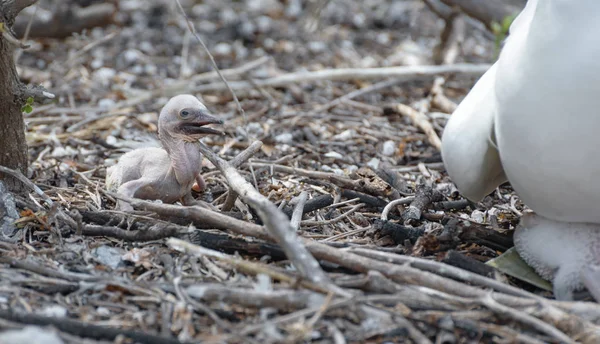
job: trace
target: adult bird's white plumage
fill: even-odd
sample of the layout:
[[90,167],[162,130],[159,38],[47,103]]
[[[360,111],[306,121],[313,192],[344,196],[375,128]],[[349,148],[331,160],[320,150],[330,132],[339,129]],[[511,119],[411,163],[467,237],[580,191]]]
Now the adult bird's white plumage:
[[[567,0],[530,0],[511,26],[509,36],[497,62],[482,77],[453,114],[447,125],[442,138],[442,156],[448,173],[464,196],[474,201],[478,201],[507,179],[526,205],[536,213],[536,221],[522,221],[515,235],[516,249],[526,261],[544,274],[551,270],[554,279],[556,298],[570,299],[572,291],[581,287],[581,283],[566,286],[556,277],[568,269],[571,277],[579,278],[584,268],[600,261],[600,183],[598,179],[600,171],[600,159],[596,158],[596,148],[600,143],[600,83],[600,45],[597,41],[597,35],[600,30],[600,0],[583,0],[575,3]],[[580,244],[583,239],[594,244],[574,246],[587,248],[585,254],[563,254],[551,248],[550,241],[555,240],[558,228],[564,231],[560,242],[565,245]],[[589,290],[595,284],[584,278]]]

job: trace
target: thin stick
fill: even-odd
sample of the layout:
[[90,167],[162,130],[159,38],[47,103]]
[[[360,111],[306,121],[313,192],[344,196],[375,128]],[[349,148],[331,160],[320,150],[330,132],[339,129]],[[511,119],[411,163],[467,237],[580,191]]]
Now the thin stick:
[[294,208],[291,219],[290,224],[293,230],[296,231],[300,228],[304,207],[308,199],[308,194],[306,191],[302,191],[300,195],[297,198],[297,202]]
[[381,220],[387,221],[389,212],[396,206],[402,204],[402,205],[409,204],[414,200],[414,196],[408,196],[410,197],[406,197],[399,199],[394,200],[387,204],[383,210],[381,214]]

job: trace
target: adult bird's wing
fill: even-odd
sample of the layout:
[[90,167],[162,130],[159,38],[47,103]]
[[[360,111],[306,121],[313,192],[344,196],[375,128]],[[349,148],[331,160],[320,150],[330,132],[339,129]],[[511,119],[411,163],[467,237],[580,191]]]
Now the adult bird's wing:
[[498,151],[496,147],[494,133],[494,120],[497,106],[494,87],[497,68],[495,63],[479,80],[453,113],[444,130],[442,138],[442,156],[447,172],[463,196],[472,201],[479,201],[507,179],[503,170]]
[[[495,120],[498,110],[498,106],[496,94],[496,73],[500,73],[498,61],[485,73],[461,103],[447,124],[442,139],[442,157],[448,173],[462,194],[467,198],[473,201],[479,201],[501,184],[507,180],[500,158],[495,138]],[[515,19],[511,25],[506,45],[513,39],[512,35],[522,35],[527,32],[537,7],[538,0],[529,0],[524,9]]]

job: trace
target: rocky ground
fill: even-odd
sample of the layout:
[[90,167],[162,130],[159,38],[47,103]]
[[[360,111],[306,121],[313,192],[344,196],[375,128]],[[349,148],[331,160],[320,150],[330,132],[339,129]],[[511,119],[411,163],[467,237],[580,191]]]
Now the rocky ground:
[[[420,66],[433,66],[440,63],[439,44],[446,24],[420,0],[331,1],[319,12],[300,0],[180,1],[238,97],[244,115],[212,67],[208,55],[196,41],[174,0],[120,0],[112,23],[61,38],[44,38],[31,31],[30,49],[17,52],[19,72],[25,83],[40,83],[58,97],[55,102],[34,105],[33,111],[25,115],[31,166],[29,177],[42,192],[16,196],[16,228],[4,224],[0,250],[0,329],[16,331],[26,325],[51,326],[50,332],[29,327],[19,333],[60,343],[314,342],[327,343],[391,342],[440,343],[562,342],[569,338],[592,343],[600,309],[591,303],[560,303],[545,298],[552,294],[507,277],[484,264],[512,247],[512,232],[523,207],[507,184],[477,205],[462,199],[444,172],[437,141],[451,112],[495,55],[495,37],[473,19],[465,19],[454,49],[449,63],[470,67],[440,74],[421,72]],[[229,219],[199,216],[150,202],[137,204],[135,213],[115,211],[115,199],[104,188],[105,170],[131,149],[159,145],[156,134],[158,113],[170,96],[183,93],[197,94],[212,112],[224,119],[226,136],[205,138],[204,142],[221,157],[228,161],[259,139],[263,147],[237,169],[258,191],[290,216],[304,194],[307,198],[297,232],[335,286],[302,277],[262,225],[261,214],[240,199],[225,207],[230,188],[227,179],[207,158],[202,167],[209,191],[194,196],[214,204]],[[332,69],[404,66],[406,75],[366,77],[364,73],[333,77]],[[43,18],[59,8],[56,1],[45,0],[21,14]],[[194,244],[183,248],[172,237]],[[317,78],[316,70],[329,75]]]

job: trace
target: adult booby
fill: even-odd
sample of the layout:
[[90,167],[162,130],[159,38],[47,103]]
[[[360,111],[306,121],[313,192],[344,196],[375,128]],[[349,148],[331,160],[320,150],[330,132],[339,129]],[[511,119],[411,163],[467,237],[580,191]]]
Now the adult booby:
[[600,171],[600,159],[596,159],[600,124],[600,45],[596,36],[600,29],[600,1],[584,0],[575,3],[565,0],[529,0],[526,6],[511,25],[510,34],[497,62],[484,74],[459,106],[447,124],[442,139],[442,155],[448,174],[465,197],[473,201],[479,201],[507,179],[524,203],[536,213],[523,216],[515,234],[515,246],[521,257],[546,279],[553,279],[555,298],[565,300],[572,299],[572,292],[585,286],[595,295],[600,295],[600,290],[586,268],[600,263],[600,183],[597,178]]

